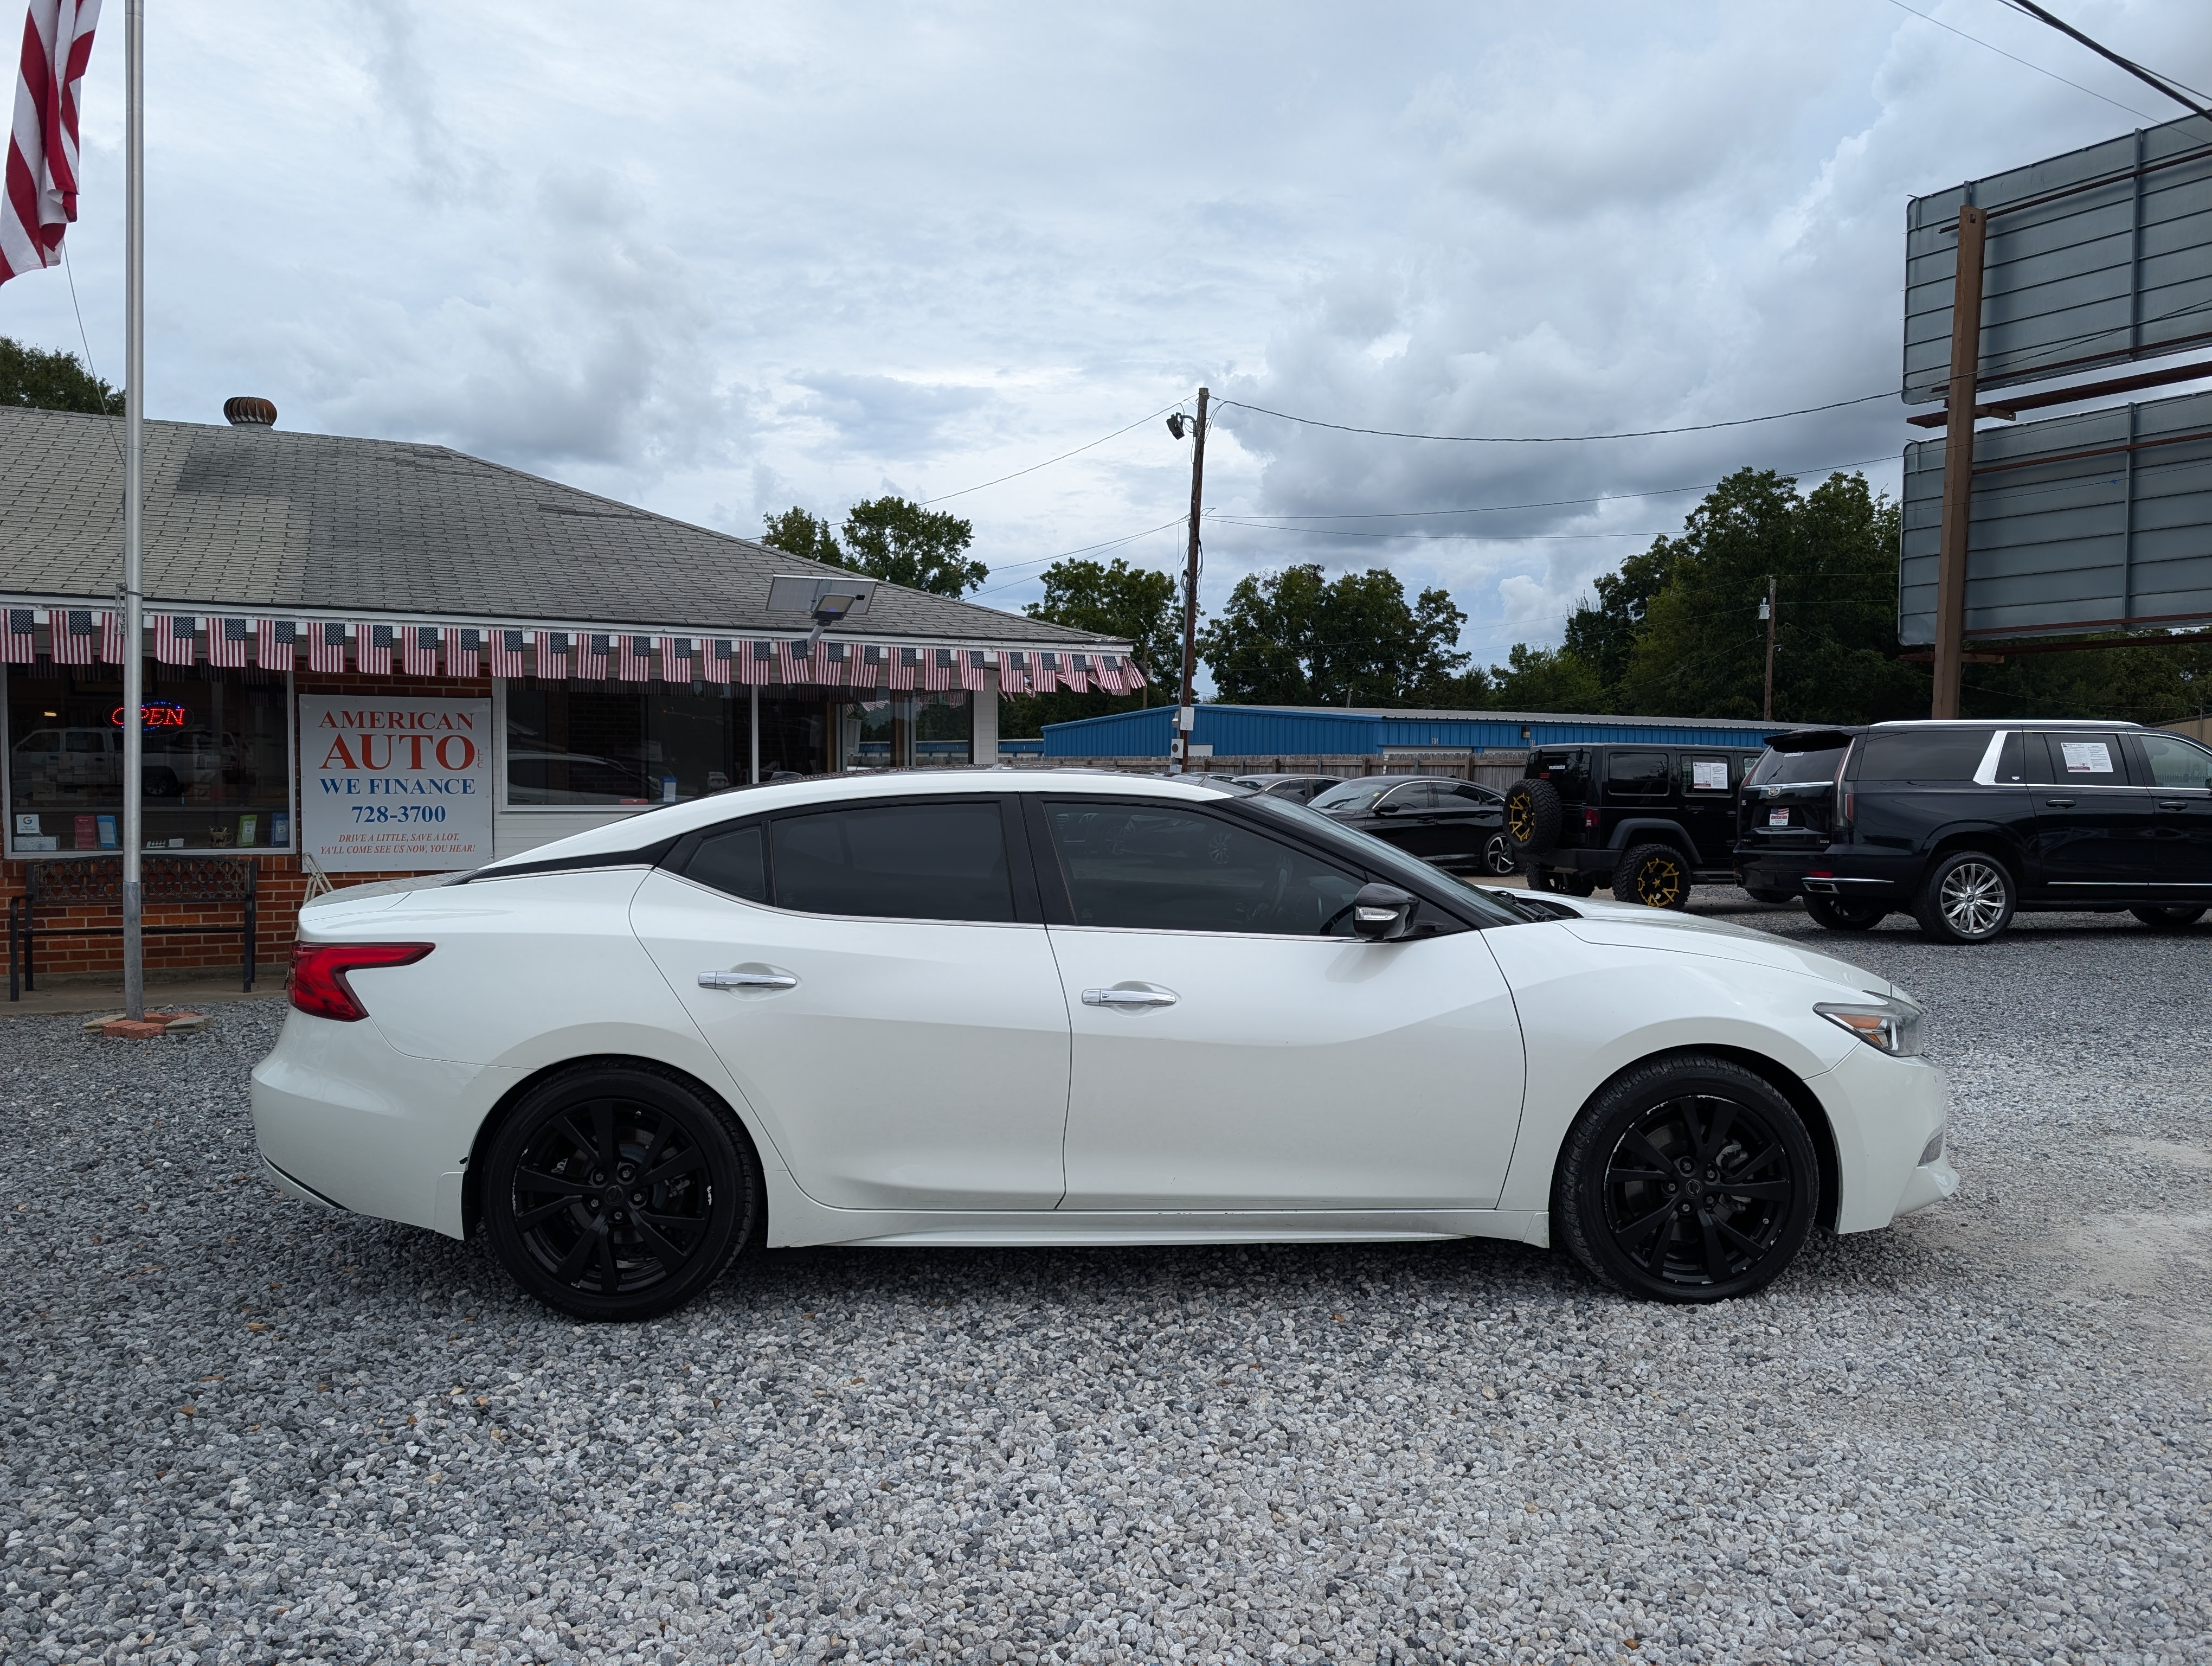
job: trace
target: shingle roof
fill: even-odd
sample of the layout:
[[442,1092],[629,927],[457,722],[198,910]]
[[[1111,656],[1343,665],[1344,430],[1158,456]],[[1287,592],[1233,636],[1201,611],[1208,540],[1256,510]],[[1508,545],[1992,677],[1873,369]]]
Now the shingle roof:
[[[417,617],[462,623],[790,635],[808,628],[805,617],[765,611],[770,575],[836,572],[745,539],[708,530],[436,446],[245,428],[149,421],[144,424],[144,588],[150,611],[296,610],[342,616]],[[121,421],[116,418],[0,407],[0,593],[35,600],[112,602],[119,580],[122,538]],[[887,584],[846,636],[986,647],[1124,647],[1091,634]]]

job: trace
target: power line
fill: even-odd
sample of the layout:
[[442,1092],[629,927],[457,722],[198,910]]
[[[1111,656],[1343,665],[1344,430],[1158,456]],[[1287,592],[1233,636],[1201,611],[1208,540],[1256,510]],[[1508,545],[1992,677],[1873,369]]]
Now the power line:
[[2021,65],[2105,102],[2147,121],[2156,121],[2156,117],[2042,67],[1907,4],[1902,0],[1888,0],[1892,4],[1912,15]]
[[[1188,524],[1188,516],[1179,516],[1170,522],[1140,532],[1048,556],[1001,567],[994,570],[1000,572],[1013,572],[1121,546],[1155,534],[1173,526],[1182,526]],[[1017,579],[975,592],[975,596],[987,595],[1030,581]]]
[[1178,401],[1098,439],[1045,460],[989,481],[921,501],[924,507],[972,493],[1040,470],[1093,448],[1159,417],[1177,408]]
[[1419,532],[1368,532],[1279,525],[1271,521],[1220,516],[1215,524],[1263,530],[1287,530],[1305,536],[1322,536],[1369,539],[1420,538],[1427,542],[1464,541],[1497,542],[1513,541],[1555,541],[1613,538],[1652,538],[1672,536],[1665,532],[1629,531],[1589,532],[1506,534],[1462,533],[1428,533]]
[[2161,76],[2105,46],[2031,0],[2002,0],[2013,9],[2045,24],[2068,37],[2130,74],[2200,117],[2212,118],[2212,112],[2178,89],[2185,85]]
[[1486,444],[1559,444],[1620,440],[1711,431],[1754,424],[1858,405],[1898,397],[1898,389],[1889,390],[1796,410],[1749,417],[1670,428],[1581,435],[1525,436],[1437,435],[1379,429],[1297,416],[1231,399],[1216,401],[1219,406],[1232,406],[1295,423],[1343,432],[1416,441]]

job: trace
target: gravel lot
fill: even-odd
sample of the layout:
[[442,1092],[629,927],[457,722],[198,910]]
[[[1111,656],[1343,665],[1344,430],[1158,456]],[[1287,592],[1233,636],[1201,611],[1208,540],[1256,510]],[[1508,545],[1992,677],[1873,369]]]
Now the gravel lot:
[[[2124,919],[2041,916],[1986,950],[1935,949],[1900,926],[1828,945],[1901,982],[1930,1006],[1935,1052],[1954,1073],[1960,1197],[1889,1233],[1816,1243],[1799,1268],[1757,1299],[1689,1312],[1601,1294],[1560,1257],[1507,1245],[1100,1252],[781,1252],[743,1269],[693,1310],[641,1329],[577,1329],[516,1298],[481,1249],[292,1204],[252,1177],[245,1077],[281,1016],[273,1006],[221,1007],[208,1034],[137,1045],[85,1040],[66,1018],[0,1022],[1,1214],[0,1660],[754,1661],[2201,1661],[2212,1644],[2212,927],[2161,939]],[[1798,912],[1736,908],[1719,891],[1698,903],[1796,937],[1823,938]]]

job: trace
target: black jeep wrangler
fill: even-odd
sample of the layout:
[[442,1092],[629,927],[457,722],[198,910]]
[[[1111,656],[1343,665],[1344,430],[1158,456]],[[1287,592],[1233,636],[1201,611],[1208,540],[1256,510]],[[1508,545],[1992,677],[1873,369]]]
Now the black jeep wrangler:
[[1507,790],[1504,830],[1531,888],[1587,897],[1605,883],[1619,900],[1662,908],[1685,908],[1693,883],[1733,883],[1737,792],[1760,749],[1617,743],[1533,751],[1522,779]]

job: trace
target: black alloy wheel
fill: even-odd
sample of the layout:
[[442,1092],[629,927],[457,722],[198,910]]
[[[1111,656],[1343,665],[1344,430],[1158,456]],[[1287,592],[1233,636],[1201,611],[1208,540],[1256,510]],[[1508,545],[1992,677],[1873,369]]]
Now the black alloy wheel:
[[1484,847],[1484,863],[1489,873],[1494,876],[1505,876],[1514,873],[1518,864],[1510,843],[1502,832],[1490,835]]
[[2132,908],[2128,911],[2142,924],[2157,931],[2175,931],[2187,929],[2206,913],[2206,907],[2200,905],[2168,905]]
[[1686,909],[1692,885],[1691,870],[1680,852],[1669,845],[1653,843],[1633,847],[1625,854],[1614,873],[1612,889],[1617,900],[1659,909]]
[[1952,852],[1930,865],[1913,903],[1913,913],[1924,934],[1938,943],[1965,945],[1989,941],[2004,931],[2014,915],[2015,897],[2012,876],[1996,859],[1978,849]]
[[641,1061],[574,1066],[540,1081],[525,1097],[490,1142],[483,1183],[483,1208],[492,1244],[503,1265],[526,1292],[558,1311],[587,1321],[634,1321],[670,1311],[707,1288],[753,1237],[764,1205],[760,1170],[748,1137],[728,1110],[683,1076]]
[[1806,898],[1806,912],[1818,924],[1829,930],[1841,932],[1862,932],[1878,926],[1889,912],[1886,907],[1872,901],[1808,895]]
[[1802,1116],[1773,1085],[1741,1064],[1715,1056],[1689,1055],[1637,1067],[1602,1090],[1571,1128],[1559,1167],[1554,1215],[1568,1248],[1588,1270],[1629,1293],[1658,1300],[1698,1303],[1727,1299],[1753,1292],[1778,1277],[1799,1251],[1819,1212],[1820,1179],[1817,1158]]

